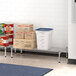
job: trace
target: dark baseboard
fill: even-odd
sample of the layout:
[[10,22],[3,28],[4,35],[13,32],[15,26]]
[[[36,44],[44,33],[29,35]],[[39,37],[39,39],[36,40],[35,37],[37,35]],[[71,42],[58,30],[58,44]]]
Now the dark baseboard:
[[68,64],[76,64],[76,59],[68,59]]
[[[53,56],[58,57],[58,53],[53,53],[49,52],[51,53],[41,52],[35,52],[27,51],[23,51],[23,53],[32,54],[40,55]],[[61,53],[61,57],[66,57],[66,53]]]
[[[48,53],[38,52],[33,51],[29,51],[25,50],[27,51],[23,51],[23,53],[30,54],[43,55],[50,56],[54,56],[58,57],[58,53],[50,53],[52,52]],[[61,57],[66,57],[66,53],[61,53]],[[7,52],[10,52],[10,50],[11,49],[7,48]],[[17,48],[17,53],[21,53],[20,52]],[[4,51],[4,49],[0,49],[0,51]]]

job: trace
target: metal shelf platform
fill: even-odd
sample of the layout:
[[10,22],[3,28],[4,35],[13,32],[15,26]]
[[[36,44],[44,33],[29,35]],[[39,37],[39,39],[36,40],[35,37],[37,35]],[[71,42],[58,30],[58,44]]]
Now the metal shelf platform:
[[24,50],[26,49],[15,48],[12,47],[14,46],[9,47],[11,46],[7,47],[2,47],[0,48],[4,48],[5,52],[5,58],[7,56],[6,52],[8,51],[5,49],[10,48],[11,50],[11,58],[13,58],[13,49],[14,49],[15,54],[17,50],[17,49],[21,51],[20,52],[21,54],[23,50],[26,51],[27,51],[31,52],[29,51],[33,52],[37,52],[41,53],[39,52],[44,53],[55,53],[56,54],[57,52],[58,56],[58,61],[60,64],[61,60],[61,53],[66,53],[66,58],[67,56],[68,51],[66,47],[66,49],[61,48],[57,48],[53,47],[51,49],[47,50],[40,50],[36,49],[32,50],[26,50],[28,49]]

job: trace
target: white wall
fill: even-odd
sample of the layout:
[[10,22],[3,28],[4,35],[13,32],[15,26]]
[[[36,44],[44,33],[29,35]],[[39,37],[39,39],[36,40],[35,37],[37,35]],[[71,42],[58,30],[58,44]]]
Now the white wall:
[[74,0],[69,0],[68,3],[68,48],[69,46],[68,50],[68,54],[69,54],[68,58],[71,59],[76,59],[76,23],[73,23],[76,21],[72,21],[75,19],[71,19],[75,17],[73,17],[74,15],[73,16],[74,13],[74,9],[73,11],[74,8],[73,3],[74,5]]
[[67,32],[68,27],[67,10],[67,6],[68,2],[67,1],[69,0],[0,0],[0,22],[4,22],[17,23],[31,23],[35,24],[35,28],[42,27],[50,27],[54,28],[53,37],[53,47],[57,47],[64,48],[68,45],[68,41],[67,38],[68,40],[67,34],[68,36],[68,30]]

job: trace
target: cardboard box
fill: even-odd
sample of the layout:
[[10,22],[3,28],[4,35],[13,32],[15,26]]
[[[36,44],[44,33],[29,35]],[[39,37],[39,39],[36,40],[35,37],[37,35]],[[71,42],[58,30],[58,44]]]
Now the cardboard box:
[[24,39],[24,32],[17,31],[15,34],[15,39]]
[[33,30],[33,24],[19,24],[17,30],[23,32],[32,32]]
[[25,32],[25,39],[36,39],[36,34],[33,30],[33,32]]
[[23,49],[24,43],[24,39],[14,39],[13,42],[14,40],[13,45],[14,46],[12,47],[17,48]]
[[22,48],[32,50],[35,48],[36,48],[36,40],[34,39],[25,39],[24,47]]
[[26,49],[32,49],[36,48],[36,40],[34,39],[31,40],[27,39],[14,39],[14,43],[13,47],[15,48]]

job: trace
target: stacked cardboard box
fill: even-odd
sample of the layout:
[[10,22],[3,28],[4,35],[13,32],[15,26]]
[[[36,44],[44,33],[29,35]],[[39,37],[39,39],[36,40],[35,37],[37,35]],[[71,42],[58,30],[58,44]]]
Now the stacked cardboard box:
[[28,49],[32,49],[36,48],[36,34],[34,30],[33,32],[33,24],[25,24],[21,25],[22,24],[18,25],[17,32],[15,34],[14,44],[14,48]]

